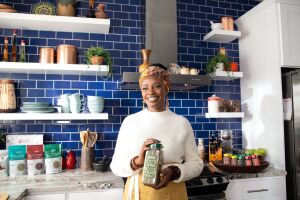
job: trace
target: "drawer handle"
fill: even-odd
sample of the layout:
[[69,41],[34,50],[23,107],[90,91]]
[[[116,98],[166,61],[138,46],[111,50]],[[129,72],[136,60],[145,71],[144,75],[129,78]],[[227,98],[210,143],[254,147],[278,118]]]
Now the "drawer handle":
[[262,192],[266,192],[270,190],[268,189],[260,189],[256,190],[248,190],[247,193],[251,193]]

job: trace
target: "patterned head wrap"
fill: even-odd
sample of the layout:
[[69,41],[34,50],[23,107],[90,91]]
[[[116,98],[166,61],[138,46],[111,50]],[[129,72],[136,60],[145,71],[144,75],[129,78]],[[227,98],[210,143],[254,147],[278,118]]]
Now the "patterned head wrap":
[[167,93],[170,89],[170,76],[166,69],[163,65],[159,64],[153,64],[144,70],[141,74],[139,78],[139,85],[141,86],[142,81],[147,77],[152,76],[158,79],[162,82],[165,87],[167,91]]

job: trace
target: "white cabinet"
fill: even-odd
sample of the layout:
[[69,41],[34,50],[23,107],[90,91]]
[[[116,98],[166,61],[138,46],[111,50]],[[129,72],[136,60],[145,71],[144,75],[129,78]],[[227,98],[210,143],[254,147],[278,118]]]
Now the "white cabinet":
[[280,7],[281,24],[282,44],[281,52],[282,56],[282,66],[300,66],[300,58],[299,54],[300,50],[300,28],[299,24],[300,18],[300,5],[288,4],[282,4]]
[[65,199],[67,200],[81,200],[85,199],[92,200],[121,200],[122,198],[123,189],[108,189],[110,190],[105,190],[98,192],[71,192],[68,194],[68,198]]
[[240,179],[230,180],[230,182],[225,193],[226,193],[226,199],[229,200],[245,200],[278,199],[286,199],[285,184],[285,176],[279,176],[277,177],[260,178],[244,179]]
[[65,200],[65,194],[63,193],[59,193],[61,194],[44,194],[34,195],[30,195],[25,197],[24,200]]

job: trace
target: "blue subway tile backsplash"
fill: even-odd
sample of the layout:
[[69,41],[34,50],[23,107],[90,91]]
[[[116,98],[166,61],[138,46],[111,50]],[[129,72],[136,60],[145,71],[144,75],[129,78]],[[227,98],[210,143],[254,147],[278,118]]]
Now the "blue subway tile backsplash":
[[[0,79],[11,79],[15,81],[18,106],[27,101],[48,102],[55,106],[60,95],[70,93],[80,93],[86,96],[91,95],[103,96],[105,100],[104,112],[109,113],[109,119],[100,121],[96,120],[75,120],[67,124],[59,124],[54,121],[18,121],[14,123],[1,122],[0,127],[9,134],[27,134],[35,133],[44,134],[44,143],[62,143],[63,150],[72,149],[80,156],[81,143],[78,132],[88,128],[99,133],[99,139],[95,145],[95,157],[101,157],[105,154],[112,157],[121,122],[128,115],[139,111],[143,108],[140,90],[124,90],[119,88],[122,80],[122,72],[135,72],[142,61],[140,49],[145,48],[145,0],[105,0],[106,10],[111,22],[109,34],[104,34],[73,32],[63,32],[17,29],[18,45],[23,38],[26,43],[26,54],[29,62],[39,62],[39,49],[46,46],[55,48],[61,44],[71,44],[77,46],[78,63],[85,64],[84,51],[91,46],[103,46],[111,53],[113,62],[113,75],[110,79],[106,80],[96,74],[87,76],[55,74],[13,74],[0,72]],[[237,40],[232,43],[227,44],[204,42],[203,38],[210,30],[210,19],[217,23],[223,15],[231,15],[235,19],[260,2],[255,0],[207,0],[203,1],[189,0],[177,0],[178,44],[178,64],[202,69],[202,75],[208,60],[222,47],[226,48],[230,60],[238,62],[239,57]],[[205,119],[205,113],[207,109],[207,98],[213,94],[230,99],[240,100],[240,83],[238,79],[234,81],[213,81],[211,86],[206,86],[188,91],[170,91],[169,96],[170,109],[175,112],[186,117],[191,122],[196,138],[205,138],[205,143],[207,147],[209,133],[221,129],[233,129],[234,137],[234,146],[238,148],[242,147],[241,119]],[[0,0],[0,3],[10,4],[21,13],[30,13],[32,5],[42,0],[25,0],[21,1],[7,0]],[[89,0],[78,0],[76,10],[77,16],[85,17],[88,12]],[[12,30],[0,26],[0,50],[2,50],[4,37],[12,37]],[[103,1],[95,0],[95,6]],[[47,1],[56,4],[55,0]]]

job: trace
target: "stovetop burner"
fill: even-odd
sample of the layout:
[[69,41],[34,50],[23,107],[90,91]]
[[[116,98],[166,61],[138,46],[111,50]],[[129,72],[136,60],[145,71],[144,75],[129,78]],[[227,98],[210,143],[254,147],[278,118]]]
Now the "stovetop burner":
[[199,176],[192,179],[188,181],[186,181],[186,186],[188,194],[189,197],[203,195],[221,194],[225,191],[229,182],[227,178],[224,174],[218,173],[219,172],[212,173],[207,166],[204,166],[202,173]]

